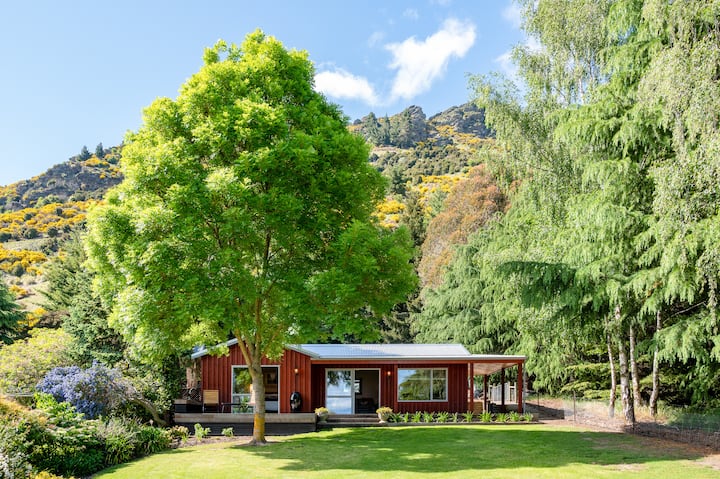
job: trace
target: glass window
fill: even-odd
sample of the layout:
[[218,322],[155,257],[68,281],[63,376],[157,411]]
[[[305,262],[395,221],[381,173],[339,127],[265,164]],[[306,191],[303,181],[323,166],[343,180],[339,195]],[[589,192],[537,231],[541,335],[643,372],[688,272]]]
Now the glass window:
[[398,369],[398,399],[401,401],[443,401],[447,400],[447,369]]
[[[232,412],[252,412],[252,406],[255,400],[253,392],[251,375],[247,367],[243,366],[232,366]],[[265,398],[266,412],[278,412],[279,401],[278,400],[278,368],[275,366],[262,366],[265,390]]]

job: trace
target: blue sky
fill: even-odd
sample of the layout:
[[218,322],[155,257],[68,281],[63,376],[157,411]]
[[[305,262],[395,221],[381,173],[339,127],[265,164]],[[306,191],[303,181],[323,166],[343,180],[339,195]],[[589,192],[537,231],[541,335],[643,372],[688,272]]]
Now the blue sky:
[[428,117],[470,99],[466,75],[507,70],[507,53],[524,38],[519,28],[517,10],[508,0],[387,0],[345,1],[217,0],[191,1],[183,0],[67,1],[30,0],[5,3],[0,21],[0,186],[37,175],[78,153],[84,144],[92,151],[100,141],[106,147],[120,144],[126,132],[140,127],[142,110],[158,96],[176,97],[179,87],[202,66],[202,50],[220,39],[241,44],[246,34],[258,28],[280,40],[289,49],[306,50],[316,69],[316,87],[341,108],[352,121],[372,111],[377,115],[394,114],[411,105],[420,105]]

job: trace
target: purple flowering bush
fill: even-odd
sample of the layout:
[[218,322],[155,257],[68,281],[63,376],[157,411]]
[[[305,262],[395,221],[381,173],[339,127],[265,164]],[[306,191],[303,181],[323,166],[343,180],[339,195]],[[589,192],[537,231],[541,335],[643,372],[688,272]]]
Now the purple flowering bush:
[[59,367],[51,369],[37,386],[38,391],[50,394],[58,401],[72,404],[76,410],[89,419],[94,419],[100,416],[107,414],[124,401],[129,395],[130,386],[118,371],[96,362],[91,367],[84,369],[77,366]]

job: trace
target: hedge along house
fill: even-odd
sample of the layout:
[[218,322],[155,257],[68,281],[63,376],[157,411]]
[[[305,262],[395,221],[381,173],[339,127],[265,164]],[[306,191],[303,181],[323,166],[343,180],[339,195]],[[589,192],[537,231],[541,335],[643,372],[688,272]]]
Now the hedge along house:
[[[488,376],[496,372],[503,372],[512,367],[516,374],[515,405],[505,405],[505,393],[492,399],[499,409],[513,409],[523,412],[522,392],[524,356],[471,354],[460,344],[301,344],[287,346],[279,361],[263,360],[263,369],[268,427],[272,424],[274,412],[281,416],[299,413],[313,413],[315,408],[325,406],[334,414],[353,414],[374,413],[378,406],[390,406],[395,412],[438,411],[456,412],[479,411],[490,408],[488,396]],[[253,395],[247,366],[235,340],[227,341],[229,354],[222,356],[211,356],[206,349],[198,351],[191,357],[201,363],[201,386],[204,393],[211,391],[219,397],[217,413],[252,412]],[[291,396],[301,401],[291,403]]]

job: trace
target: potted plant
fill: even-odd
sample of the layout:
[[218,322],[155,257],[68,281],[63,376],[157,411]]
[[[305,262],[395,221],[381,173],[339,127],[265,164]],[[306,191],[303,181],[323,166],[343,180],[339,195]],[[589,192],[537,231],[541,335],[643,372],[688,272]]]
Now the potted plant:
[[320,423],[325,423],[329,415],[329,411],[327,408],[323,407],[319,407],[315,409],[315,413],[318,418]]
[[381,407],[376,410],[380,423],[386,423],[390,416],[392,415],[393,411],[390,407]]

